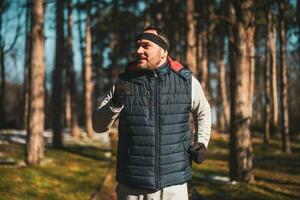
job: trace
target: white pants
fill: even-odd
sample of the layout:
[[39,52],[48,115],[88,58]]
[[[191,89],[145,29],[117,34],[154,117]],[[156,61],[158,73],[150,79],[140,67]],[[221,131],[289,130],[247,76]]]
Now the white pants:
[[125,186],[121,184],[118,184],[116,188],[117,198],[117,200],[188,200],[188,196],[187,183],[183,183],[185,184],[171,186],[163,188],[163,189],[157,191],[153,191],[144,189],[140,189],[132,188]]

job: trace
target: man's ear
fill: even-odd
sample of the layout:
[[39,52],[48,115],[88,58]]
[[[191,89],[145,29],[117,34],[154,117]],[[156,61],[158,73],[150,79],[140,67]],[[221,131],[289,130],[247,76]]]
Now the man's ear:
[[168,51],[163,49],[161,51],[161,57],[163,58],[167,57],[168,53]]

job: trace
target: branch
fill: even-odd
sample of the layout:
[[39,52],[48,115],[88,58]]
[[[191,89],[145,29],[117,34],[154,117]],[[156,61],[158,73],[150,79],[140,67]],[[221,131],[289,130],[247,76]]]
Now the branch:
[[20,22],[21,16],[24,10],[23,9],[19,12],[18,17],[18,25],[16,30],[16,34],[15,35],[12,43],[7,50],[4,50],[4,54],[6,54],[12,50],[16,43],[21,29],[21,24]]

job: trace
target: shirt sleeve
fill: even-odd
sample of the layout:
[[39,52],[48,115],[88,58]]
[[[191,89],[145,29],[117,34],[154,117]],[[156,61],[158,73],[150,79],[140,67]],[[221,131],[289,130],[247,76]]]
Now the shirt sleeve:
[[207,148],[210,139],[211,131],[211,109],[209,104],[206,98],[202,88],[199,82],[196,78],[192,76],[192,107],[191,111],[193,115],[195,122],[195,142],[203,143]]
[[113,106],[111,100],[113,96],[115,88],[115,86],[114,85],[102,100],[101,99],[99,104],[100,104],[96,109],[93,114],[93,128],[95,132],[100,132],[98,133],[105,132],[112,126],[112,125],[115,120],[116,119],[123,108],[123,106],[119,108]]

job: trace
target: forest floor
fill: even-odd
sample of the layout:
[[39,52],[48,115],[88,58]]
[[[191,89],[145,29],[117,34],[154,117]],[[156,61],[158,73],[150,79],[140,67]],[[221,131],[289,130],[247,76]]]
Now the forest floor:
[[[103,189],[112,184],[114,174],[112,174],[113,170],[109,147],[98,140],[87,140],[84,142],[68,142],[63,150],[56,150],[49,147],[46,148],[46,158],[40,167],[26,167],[24,164],[24,145],[11,142],[0,142],[0,200],[36,200],[65,200],[83,200],[90,199],[95,192],[100,196]],[[253,138],[255,182],[250,184],[232,182],[228,180],[228,135],[213,132],[211,141],[209,145],[209,157],[203,164],[197,165],[193,164],[194,172],[191,184],[191,188],[193,200],[197,199],[202,200],[211,200],[218,199],[227,200],[231,199],[236,200],[240,199],[246,200],[253,199],[257,200],[276,199],[300,199],[300,141],[291,141],[293,154],[288,156],[281,152],[281,144],[279,139],[274,140],[268,145],[263,145],[262,138],[259,134],[255,134]],[[113,193],[114,189],[108,187],[109,193]]]
[[228,200],[230,199],[235,200],[267,200],[283,199],[282,200],[300,199],[300,141],[291,139],[292,150],[293,154],[289,156],[281,152],[281,143],[280,139],[273,139],[269,145],[264,145],[262,134],[254,134],[252,142],[254,152],[253,159],[255,182],[250,184],[232,182],[227,180],[229,171],[228,164],[228,158],[229,154],[228,145],[228,135],[223,134],[213,133],[211,141],[209,145],[209,157],[202,165],[193,165],[194,171],[194,175],[192,180],[193,190],[197,195],[198,199],[213,200],[217,199]]

